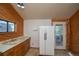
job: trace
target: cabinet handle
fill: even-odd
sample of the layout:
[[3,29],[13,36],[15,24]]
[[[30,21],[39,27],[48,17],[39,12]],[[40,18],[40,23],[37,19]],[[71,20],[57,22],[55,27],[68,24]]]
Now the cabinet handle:
[[47,40],[47,33],[44,33],[44,40]]

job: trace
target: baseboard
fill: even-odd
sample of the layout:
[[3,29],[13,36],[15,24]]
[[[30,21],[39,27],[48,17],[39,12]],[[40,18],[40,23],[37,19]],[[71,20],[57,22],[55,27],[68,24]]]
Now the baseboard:
[[66,49],[54,49],[57,50],[61,50],[68,51]]
[[40,48],[34,47],[29,47],[34,49],[38,49]]

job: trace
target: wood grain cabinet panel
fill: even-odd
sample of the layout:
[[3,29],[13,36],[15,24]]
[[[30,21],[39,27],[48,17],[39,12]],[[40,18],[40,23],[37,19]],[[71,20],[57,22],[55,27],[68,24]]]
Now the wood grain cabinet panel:
[[70,42],[69,47],[71,52],[79,54],[79,9],[70,19],[70,41],[69,44]]
[[13,49],[10,49],[2,54],[5,56],[15,56],[16,55],[15,52],[15,48],[11,48]]

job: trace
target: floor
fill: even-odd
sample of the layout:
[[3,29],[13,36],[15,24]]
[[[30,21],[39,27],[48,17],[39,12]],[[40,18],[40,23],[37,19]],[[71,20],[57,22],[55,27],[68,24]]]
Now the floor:
[[[26,55],[24,56],[39,56],[39,49],[35,48],[30,48]],[[55,50],[55,56],[69,56],[67,52],[68,51],[62,50]]]

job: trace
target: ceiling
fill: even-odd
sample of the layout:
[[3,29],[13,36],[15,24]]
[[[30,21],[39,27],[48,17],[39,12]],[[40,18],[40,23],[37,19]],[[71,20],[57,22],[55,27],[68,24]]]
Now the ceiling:
[[24,9],[17,7],[16,4],[12,4],[13,6],[17,11],[25,20],[28,19],[52,19],[50,18],[59,19],[66,19],[72,16],[79,8],[79,3],[26,3],[24,4],[25,8]]

